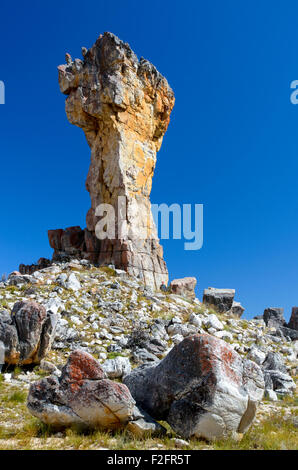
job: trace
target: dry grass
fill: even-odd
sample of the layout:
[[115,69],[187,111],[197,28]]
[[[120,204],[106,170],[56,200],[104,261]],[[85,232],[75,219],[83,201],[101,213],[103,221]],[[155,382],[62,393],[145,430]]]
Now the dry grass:
[[[176,436],[167,423],[162,423],[167,429],[166,437],[141,439],[131,435],[129,431],[109,432],[102,431],[84,432],[74,429],[69,429],[58,433],[29,414],[25,404],[26,392],[4,383],[0,383],[0,449],[22,449],[73,450],[71,449],[83,450],[87,449],[94,450],[100,449],[121,450],[136,450],[153,449],[168,450],[176,448],[175,441]],[[200,450],[205,449],[228,450],[269,450],[298,449],[298,431],[293,421],[293,417],[298,415],[297,406],[297,397],[289,398],[279,403],[279,412],[272,417],[265,418],[261,424],[253,426],[240,440],[230,438],[209,443],[201,439],[191,439],[186,449]],[[285,407],[291,407],[292,413],[290,418],[285,416]]]

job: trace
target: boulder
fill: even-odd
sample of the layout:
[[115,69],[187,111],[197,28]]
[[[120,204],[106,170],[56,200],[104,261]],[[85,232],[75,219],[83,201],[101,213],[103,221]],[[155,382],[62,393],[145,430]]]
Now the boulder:
[[12,274],[8,279],[8,284],[11,286],[19,286],[27,284],[33,283],[33,284],[37,282],[35,278],[30,275],[24,274],[25,275],[19,274],[21,275],[16,274]]
[[118,378],[122,378],[126,375],[130,374],[131,370],[131,365],[129,360],[127,357],[117,356],[116,358],[112,359],[107,359],[102,366],[104,371],[110,379]]
[[279,353],[271,352],[269,352],[263,362],[263,367],[261,367],[265,370],[270,370],[279,371],[285,373],[287,372],[287,370],[282,357]]
[[53,340],[58,319],[57,315],[47,312],[43,306],[33,301],[20,301],[15,304],[13,308],[10,321],[0,319],[0,341],[2,341],[5,347],[5,362],[9,364],[16,364],[20,365],[29,364],[38,364],[46,355],[50,349]]
[[254,418],[258,401],[262,399],[264,388],[263,374],[259,366],[253,362],[242,358],[227,344],[223,341],[206,334],[196,334],[185,339],[173,348],[167,356],[155,366],[141,366],[124,378],[124,382],[128,387],[137,404],[155,419],[168,421],[172,428],[184,438],[197,437],[202,437],[207,439],[220,438],[235,431],[243,433],[248,429]]
[[265,392],[265,396],[264,394],[265,398],[266,398],[270,401],[278,401],[278,398],[276,393],[271,389],[266,389]]
[[213,328],[215,330],[220,331],[224,329],[224,327],[223,323],[219,320],[215,314],[210,314],[205,318],[203,322],[205,326],[209,329],[209,328]]
[[27,406],[31,414],[57,429],[75,425],[84,428],[115,429],[123,429],[126,425],[131,424],[130,430],[139,435],[143,433],[161,433],[161,427],[135,406],[135,402],[126,385],[109,380],[100,364],[89,354],[79,349],[71,353],[66,364],[63,368],[60,378],[53,375],[31,384],[28,395]]
[[77,291],[81,289],[81,285],[79,281],[74,273],[71,273],[68,278],[67,282],[66,283],[66,288],[70,290]]
[[233,301],[233,303],[231,309],[231,313],[239,318],[242,316],[245,310],[245,309],[241,304],[241,303]]
[[264,310],[263,317],[266,326],[271,327],[280,328],[278,327],[286,326],[286,323],[284,317],[284,309],[282,308],[275,308],[271,307]]
[[273,390],[276,394],[283,395],[287,395],[292,393],[296,388],[295,383],[291,377],[287,372],[287,370],[281,355],[277,353],[269,352],[262,366],[264,373],[264,377],[266,388],[266,390]]
[[298,331],[298,307],[293,307],[289,323],[288,324],[288,328]]
[[194,292],[197,282],[197,281],[195,277],[185,277],[185,278],[173,280],[170,285],[172,293],[178,295],[191,299],[195,299],[195,290]]
[[249,359],[255,362],[259,365],[263,364],[266,358],[266,354],[255,346],[254,346],[252,347],[251,347],[247,355],[248,359]]
[[202,320],[200,316],[200,315],[193,313],[190,315],[189,322],[189,323],[193,325],[198,328],[201,328],[202,324]]
[[203,299],[203,303],[208,305],[213,306],[220,312],[224,312],[229,311],[232,307],[234,299],[235,293],[235,289],[219,289],[210,287],[210,288],[204,290]]
[[49,259],[45,258],[40,258],[37,263],[38,264],[34,264],[28,265],[20,264],[19,269],[20,274],[25,275],[31,275],[35,272],[48,267],[51,265],[51,261]]
[[134,420],[130,420],[126,428],[135,435],[139,437],[155,436],[158,437],[166,434],[166,429],[161,425],[153,419],[142,409],[135,406],[133,413]]
[[298,330],[291,328],[283,326],[281,326],[278,330],[282,335],[282,336],[291,340],[291,341],[295,341],[298,340]]
[[273,390],[276,394],[283,395],[291,395],[295,391],[296,387],[295,383],[289,374],[283,373],[279,371],[271,370],[264,370],[264,378],[266,387],[266,391]]

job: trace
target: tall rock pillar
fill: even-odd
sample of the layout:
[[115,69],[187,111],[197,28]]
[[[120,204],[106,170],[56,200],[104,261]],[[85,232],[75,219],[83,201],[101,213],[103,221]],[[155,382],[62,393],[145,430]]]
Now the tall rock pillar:
[[[69,253],[88,259],[100,264],[112,263],[133,275],[141,277],[148,286],[159,288],[162,282],[167,283],[168,275],[163,256],[162,248],[159,243],[151,211],[150,196],[153,175],[156,163],[156,155],[168,126],[171,112],[174,105],[174,95],[166,80],[151,63],[142,58],[139,60],[129,46],[110,33],[104,33],[89,50],[82,48],[84,60],[74,59],[67,54],[67,64],[58,66],[60,91],[67,95],[66,104],[67,117],[71,123],[83,129],[91,151],[91,162],[86,183],[91,199],[91,207],[87,215],[87,229],[80,232],[80,227],[73,227],[64,231],[49,231],[50,244],[55,249],[54,258]],[[114,236],[99,240],[96,228],[101,219],[97,207],[103,204],[110,204],[115,210],[115,218],[116,226]]]

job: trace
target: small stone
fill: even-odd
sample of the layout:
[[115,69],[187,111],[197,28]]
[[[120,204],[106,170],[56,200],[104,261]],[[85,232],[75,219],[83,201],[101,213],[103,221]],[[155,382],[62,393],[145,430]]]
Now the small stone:
[[197,281],[195,277],[185,277],[185,278],[173,280],[170,285],[171,289],[171,290],[174,294],[183,296],[190,299],[194,299],[195,297],[195,290],[194,292],[197,282]]
[[265,392],[264,396],[270,401],[274,401],[272,402],[278,401],[278,399],[277,395],[274,391],[270,389],[266,389]]
[[190,446],[189,442],[188,442],[185,440],[177,438],[174,438],[173,440],[175,444],[175,447],[181,449],[182,449],[186,447],[188,448]]
[[66,283],[66,288],[75,291],[77,291],[81,289],[81,285],[74,273],[71,273],[68,278],[68,280]]
[[215,314],[210,314],[203,322],[206,327],[209,328],[213,328],[216,330],[222,330],[224,329],[224,325],[222,323],[217,317]]

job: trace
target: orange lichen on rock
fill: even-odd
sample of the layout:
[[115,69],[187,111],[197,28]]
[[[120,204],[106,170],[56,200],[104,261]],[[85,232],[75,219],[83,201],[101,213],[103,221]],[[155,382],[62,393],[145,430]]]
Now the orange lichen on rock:
[[[91,163],[85,185],[91,196],[91,207],[87,215],[87,230],[84,237],[95,240],[96,224],[101,218],[95,215],[97,207],[103,203],[112,205],[116,213],[116,227],[115,240],[105,240],[105,243],[91,243],[91,250],[83,239],[81,246],[68,250],[56,243],[54,259],[68,252],[99,263],[111,263],[142,279],[148,285],[155,288],[168,281],[167,269],[162,257],[156,230],[151,211],[150,196],[157,152],[160,148],[163,137],[167,129],[174,104],[174,95],[166,80],[151,63],[142,58],[138,59],[127,43],[124,43],[111,33],[104,33],[86,53],[83,61],[76,59],[58,67],[60,89],[66,96],[66,113],[70,122],[82,128],[91,149]],[[119,233],[118,216],[118,196],[126,197],[126,208],[127,238],[125,241]],[[123,264],[122,252],[128,250],[132,256],[126,256],[127,263]],[[51,242],[57,238],[55,234],[50,233]]]

